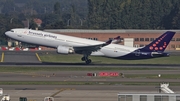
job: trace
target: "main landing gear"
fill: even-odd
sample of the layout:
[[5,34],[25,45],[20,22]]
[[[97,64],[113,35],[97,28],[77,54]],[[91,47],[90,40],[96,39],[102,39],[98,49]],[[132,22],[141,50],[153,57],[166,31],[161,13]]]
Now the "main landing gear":
[[84,60],[86,64],[90,64],[92,62],[90,58],[89,60],[87,57],[82,57],[81,59],[83,62]]
[[86,64],[90,64],[92,62],[90,58],[89,60],[88,57],[90,54],[86,54],[88,53],[84,54],[84,55],[81,59],[83,62],[84,60]]

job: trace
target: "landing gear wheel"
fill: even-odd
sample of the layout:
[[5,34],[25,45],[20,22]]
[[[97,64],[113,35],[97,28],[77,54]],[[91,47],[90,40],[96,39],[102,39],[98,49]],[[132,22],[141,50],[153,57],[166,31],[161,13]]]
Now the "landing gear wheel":
[[82,57],[81,60],[84,61],[85,61],[85,57]]
[[85,61],[87,63],[85,64],[90,64],[92,62],[91,59],[89,59]]

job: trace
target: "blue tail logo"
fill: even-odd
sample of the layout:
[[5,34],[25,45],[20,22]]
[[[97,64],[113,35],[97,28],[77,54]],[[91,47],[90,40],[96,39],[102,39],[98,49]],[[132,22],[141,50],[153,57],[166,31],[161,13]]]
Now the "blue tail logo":
[[176,32],[168,31],[166,32],[159,37],[157,38],[152,42],[148,45],[141,49],[140,48],[141,51],[152,52],[163,52],[166,48],[173,37],[175,33]]

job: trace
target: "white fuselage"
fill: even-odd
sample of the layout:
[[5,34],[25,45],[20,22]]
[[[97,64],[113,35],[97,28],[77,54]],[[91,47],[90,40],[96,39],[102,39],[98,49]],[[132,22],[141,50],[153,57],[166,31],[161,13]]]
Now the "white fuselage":
[[[64,46],[72,47],[85,46],[92,45],[96,45],[104,43],[104,42],[101,41],[91,40],[83,38],[74,37],[60,34],[56,34],[48,32],[34,30],[28,29],[13,29],[10,31],[6,32],[6,35],[16,40],[32,44],[45,46],[57,48],[59,45]],[[90,55],[98,55],[110,57],[114,57],[114,58],[126,55],[136,50],[138,48],[123,46],[124,45],[114,44],[110,44],[106,46],[101,48],[99,51],[95,52],[94,52]]]

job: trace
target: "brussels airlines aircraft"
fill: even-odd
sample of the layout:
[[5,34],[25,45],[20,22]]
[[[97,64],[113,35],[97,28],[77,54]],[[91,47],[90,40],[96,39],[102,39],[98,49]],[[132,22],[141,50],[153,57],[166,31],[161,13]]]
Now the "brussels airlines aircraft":
[[164,51],[171,40],[175,33],[175,32],[168,31],[163,34],[148,45],[144,47],[138,48],[130,47],[122,45],[110,43],[113,41],[111,40],[110,40],[106,42],[91,40],[83,38],[74,37],[65,35],[51,33],[42,31],[33,30],[29,29],[17,28],[6,32],[5,34],[9,37],[16,40],[27,43],[44,46],[53,47],[57,49],[57,53],[66,54],[73,54],[71,53],[83,54],[83,56],[81,60],[86,62],[86,64],[87,64],[91,63],[91,59],[88,59],[88,56],[91,55],[102,56],[114,58],[119,59],[128,59],[133,60],[142,59],[146,59],[158,57],[162,57],[169,56],[169,54],[164,52]]

